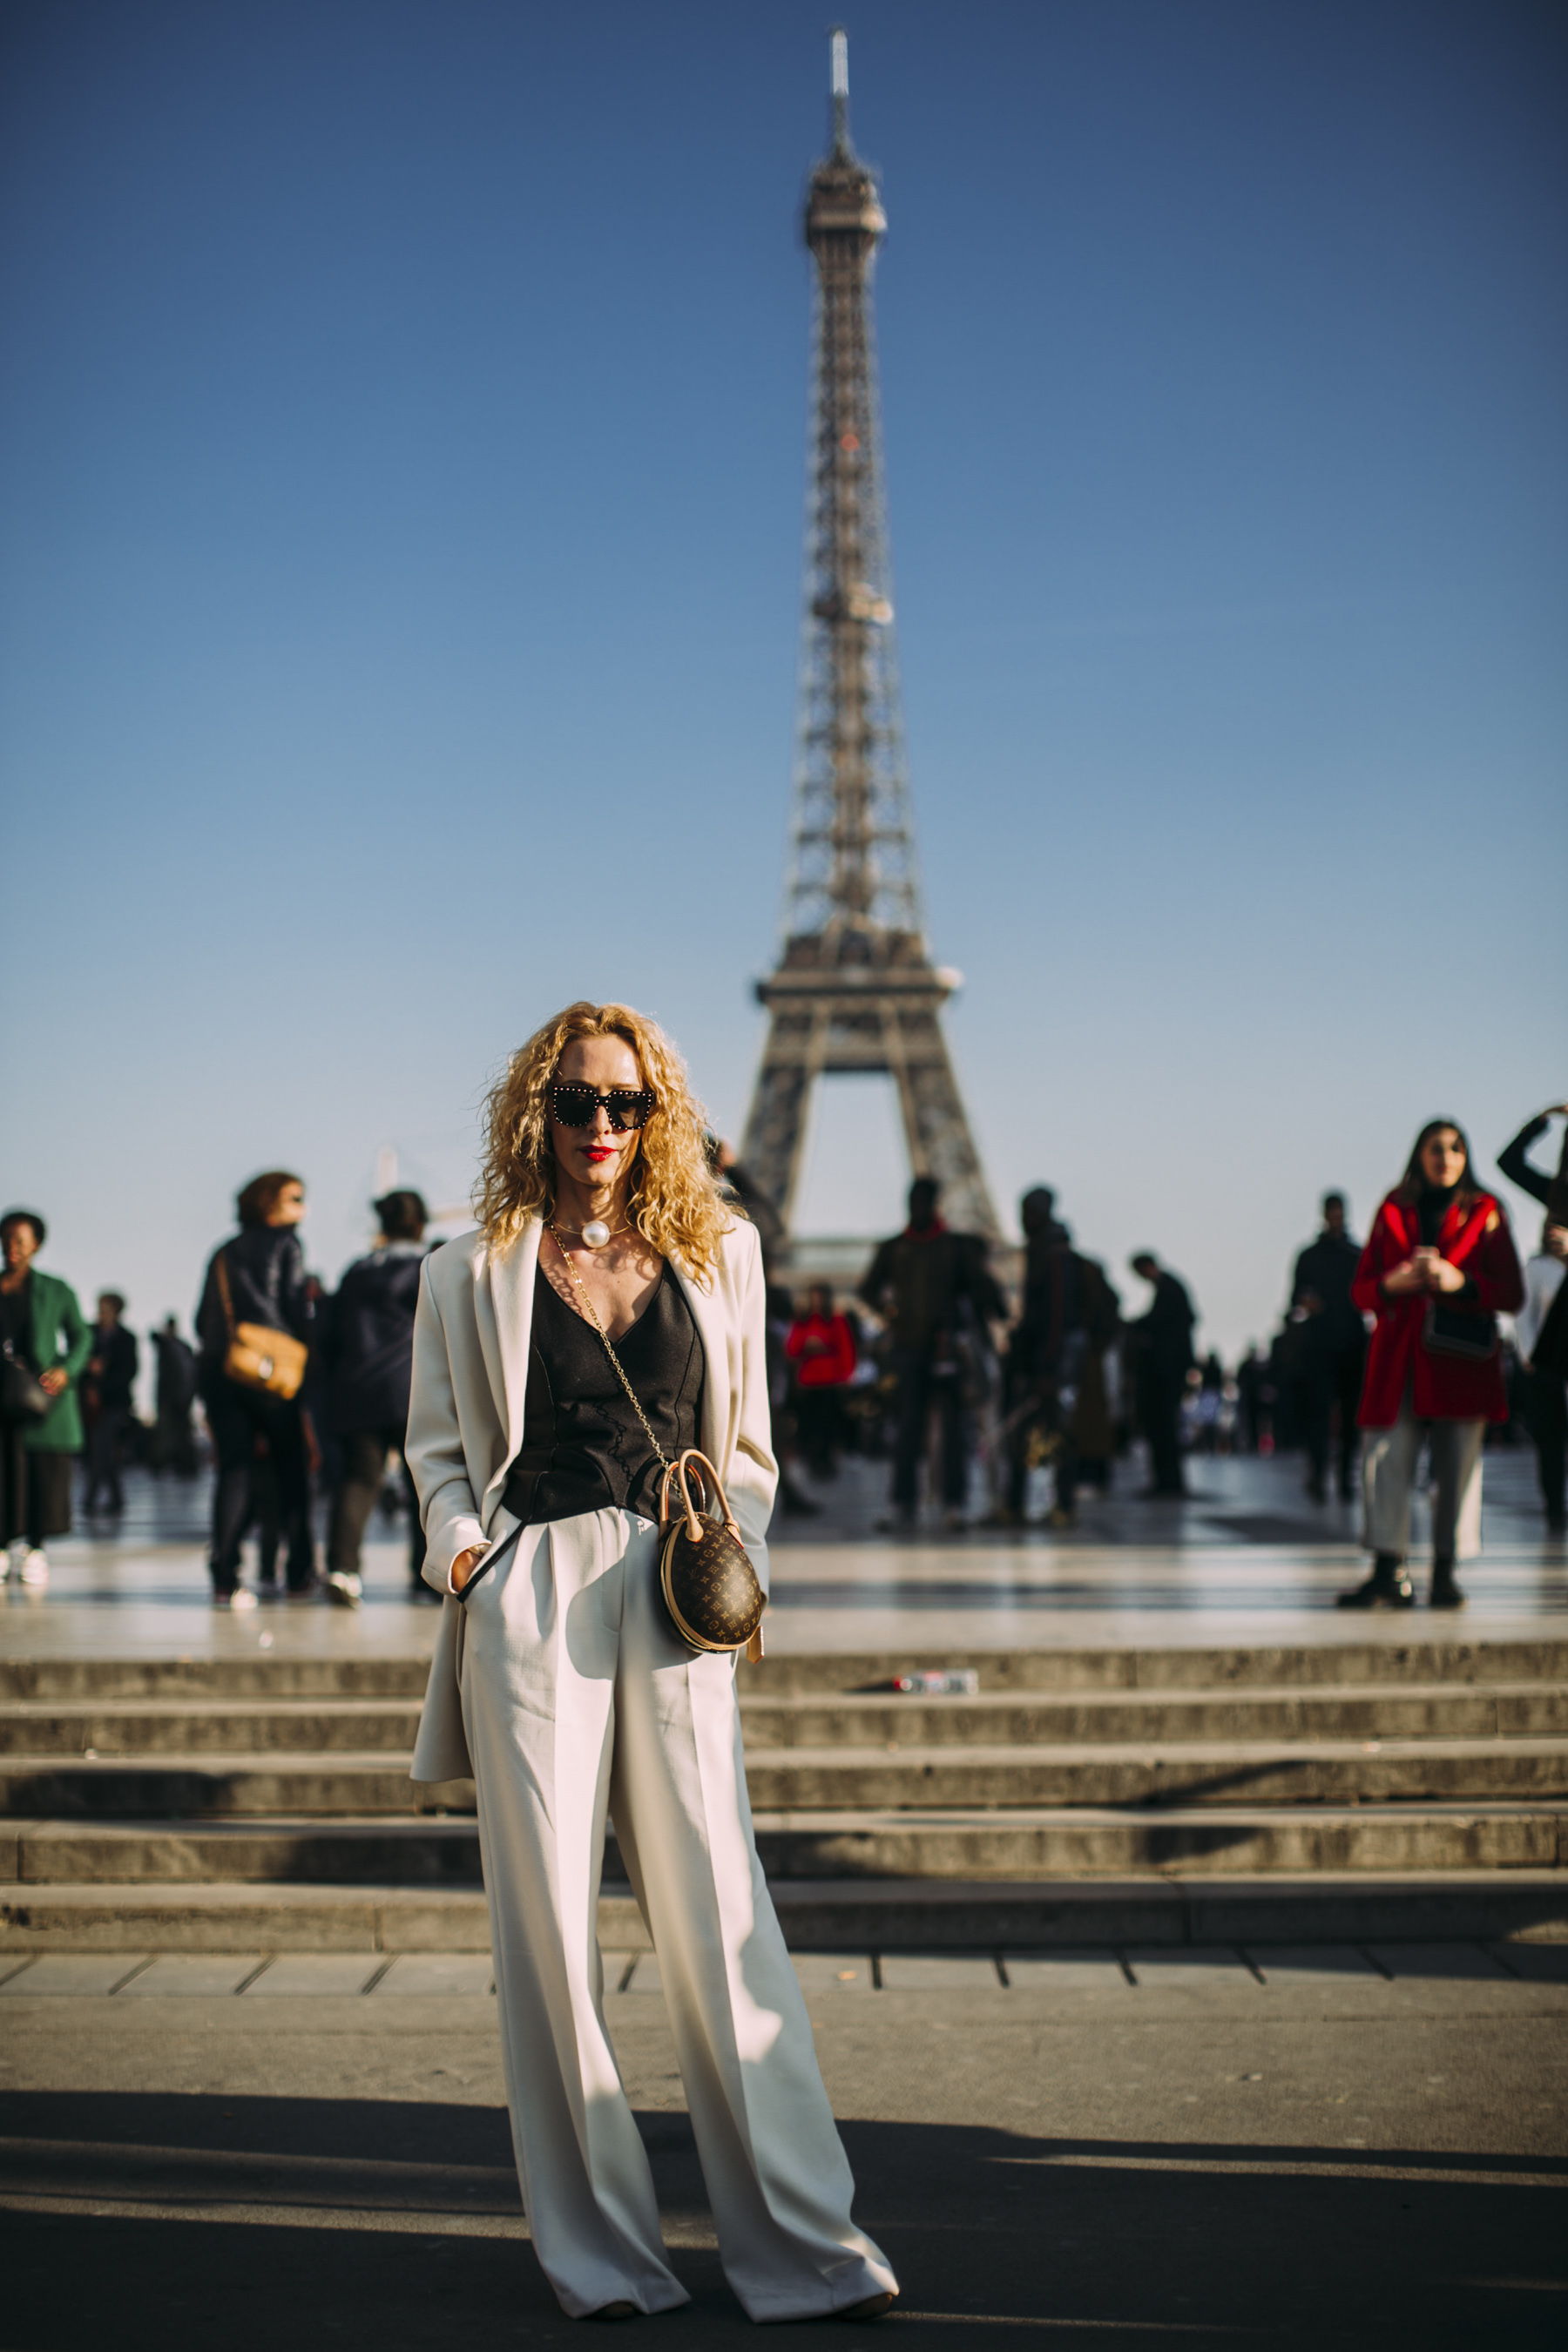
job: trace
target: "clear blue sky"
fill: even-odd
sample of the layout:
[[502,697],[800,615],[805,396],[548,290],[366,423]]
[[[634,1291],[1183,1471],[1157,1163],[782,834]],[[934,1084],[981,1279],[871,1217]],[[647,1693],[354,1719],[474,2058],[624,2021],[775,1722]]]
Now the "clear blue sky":
[[[133,1324],[189,1307],[237,1182],[275,1162],[308,1178],[312,1258],[330,1276],[363,1243],[378,1145],[443,1202],[468,1189],[479,1094],[503,1053],[568,996],[623,994],[668,1023],[721,1127],[741,1125],[762,1036],[748,982],[773,953],[791,756],[809,304],[797,204],[826,127],[826,11],[792,0],[549,6],[505,0],[12,0],[0,56],[0,722],[6,774],[3,1193],[48,1213],[51,1265],[129,1292]],[[1565,26],[1561,7],[1435,0],[864,0],[849,18],[856,140],[882,171],[891,225],[877,287],[910,752],[933,953],[968,976],[950,1032],[998,1199],[1048,1180],[1084,1244],[1114,1262],[1147,1241],[1184,1274],[1225,1348],[1267,1328],[1323,1185],[1348,1186],[1360,1225],[1435,1110],[1468,1121],[1484,1163],[1533,1107],[1565,1094]],[[900,1171],[885,1105],[846,1087],[826,1108],[812,1157],[807,1223],[868,1232],[894,1219]]]

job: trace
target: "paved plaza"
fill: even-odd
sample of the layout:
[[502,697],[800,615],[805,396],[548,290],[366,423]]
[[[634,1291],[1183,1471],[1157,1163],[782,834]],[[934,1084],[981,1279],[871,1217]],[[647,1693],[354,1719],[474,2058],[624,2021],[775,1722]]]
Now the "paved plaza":
[[[1454,1631],[1518,1633],[1531,1625],[1568,1626],[1568,1547],[1545,1534],[1528,1448],[1490,1452],[1486,1460],[1485,1557],[1465,1574],[1471,1602],[1461,1621],[1425,1612],[1375,1618],[1332,1610],[1333,1594],[1364,1574],[1356,1507],[1308,1501],[1298,1458],[1197,1457],[1189,1463],[1192,1498],[1182,1503],[1135,1500],[1131,1467],[1119,1465],[1116,1492],[1081,1496],[1079,1526],[1069,1533],[996,1533],[976,1523],[958,1536],[930,1530],[896,1541],[876,1531],[886,1508],[886,1465],[848,1459],[830,1486],[803,1487],[817,1516],[775,1516],[770,1539],[773,1582],[766,1633],[770,1653],[915,1647],[1005,1650],[1053,1644],[1408,1640]],[[0,1655],[237,1655],[259,1649],[322,1654],[429,1652],[437,1612],[409,1601],[405,1549],[393,1527],[378,1518],[365,1550],[365,1602],[357,1613],[279,1601],[246,1617],[212,1611],[205,1566],[207,1484],[131,1474],[125,1517],[52,1545],[53,1581],[42,1595],[10,1586],[0,1619]],[[1412,1566],[1425,1591],[1420,1507]],[[247,1546],[247,1580],[255,1583],[254,1546]]]
[[[905,2290],[888,2338],[944,2347],[1156,2342],[1421,2347],[1558,2345],[1567,2310],[1568,1943],[1490,1937],[1141,1943],[1131,1930],[1047,1949],[799,1948],[795,1955],[827,2084],[860,2186],[857,2212],[894,2259]],[[307,2326],[312,2339],[402,2347],[563,2345],[574,2338],[527,2250],[504,2113],[489,1955],[481,1949],[173,1949],[150,1934],[112,1949],[10,1949],[0,1956],[0,2201],[6,2238],[4,2346],[72,2352],[109,2333],[133,2351],[195,2335],[258,2352]],[[1486,1549],[1464,1618],[1360,1619],[1331,1606],[1361,1565],[1350,1516],[1307,1503],[1295,1463],[1195,1462],[1187,1506],[1089,1497],[1072,1535],[875,1537],[881,1472],[850,1465],[817,1517],[776,1524],[770,1650],[785,1664],[833,1654],[1342,1647],[1560,1642],[1568,1627],[1568,1563],[1534,1516],[1528,1456],[1489,1459]],[[384,1667],[429,1651],[437,1612],[409,1601],[395,1529],[372,1546],[360,1612],[280,1602],[233,1618],[205,1602],[201,1489],[136,1479],[121,1528],[61,1543],[46,1595],[9,1589],[0,1610],[0,1659],[16,1672],[120,1660],[249,1674],[244,1660],[300,1661],[302,1672]],[[676,2348],[752,2340],[721,2272],[652,1956],[635,1937],[605,1948],[606,2015],[657,2176],[672,2260],[695,2300],[639,2331]],[[775,2329],[783,2343],[852,2340],[847,2326]]]
[[[1558,2346],[1568,2296],[1563,2107],[1568,2046],[1568,1953],[1468,1947],[1060,1955],[1008,1968],[958,1957],[884,1962],[879,1987],[857,1956],[799,1957],[824,2071],[860,2187],[857,2210],[900,2270],[904,2301],[883,2332],[938,2352],[1012,2343],[1441,2347]],[[347,1954],[259,1966],[254,1955],[41,1958],[0,1988],[6,2347],[74,2352],[105,2336],[138,2352],[195,2337],[258,2352],[295,2337],[396,2347],[564,2345],[574,2338],[529,2254],[510,2159],[487,1960],[464,1955],[374,1966]],[[671,2256],[694,2304],[637,2329],[660,2346],[740,2346],[752,2332],[723,2284],[658,1987],[640,1960],[605,2006],[630,2095],[652,2156]],[[861,2330],[776,2328],[782,2344],[858,2340]]]

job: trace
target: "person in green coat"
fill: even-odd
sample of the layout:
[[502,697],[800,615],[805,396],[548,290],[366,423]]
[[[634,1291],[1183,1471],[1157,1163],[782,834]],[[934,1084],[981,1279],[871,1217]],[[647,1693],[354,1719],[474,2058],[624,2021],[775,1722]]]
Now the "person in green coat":
[[1,1573],[16,1576],[24,1586],[41,1587],[49,1580],[46,1541],[71,1529],[72,1459],[83,1450],[83,1429],[78,1384],[91,1350],[91,1332],[71,1287],[64,1279],[36,1268],[33,1262],[47,1234],[43,1218],[31,1210],[13,1209],[0,1219],[0,1348],[6,1359],[32,1375],[51,1402],[43,1414],[0,1409],[0,1538],[5,1547]]

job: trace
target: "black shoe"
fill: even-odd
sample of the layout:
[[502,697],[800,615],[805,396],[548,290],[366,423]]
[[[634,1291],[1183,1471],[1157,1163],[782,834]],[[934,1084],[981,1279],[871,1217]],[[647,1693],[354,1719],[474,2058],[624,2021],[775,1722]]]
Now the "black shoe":
[[1458,1609],[1466,1605],[1467,1596],[1457,1581],[1453,1561],[1436,1559],[1434,1562],[1428,1605],[1435,1609]]
[[1393,1555],[1376,1556],[1373,1574],[1362,1585],[1336,1595],[1336,1607],[1368,1610],[1383,1608],[1401,1609],[1413,1607],[1415,1603],[1414,1587],[1402,1561]]
[[588,2320],[616,2322],[628,2320],[639,2315],[638,2307],[629,2300],[616,2300],[584,2316]]
[[824,2316],[837,2321],[870,2321],[881,2318],[898,2301],[897,2294],[886,2290]]

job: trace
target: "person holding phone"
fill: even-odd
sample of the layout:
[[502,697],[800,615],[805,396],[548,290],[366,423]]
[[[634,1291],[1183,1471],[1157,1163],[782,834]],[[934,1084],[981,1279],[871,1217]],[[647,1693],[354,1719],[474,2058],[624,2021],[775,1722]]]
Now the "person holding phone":
[[1474,1181],[1468,1142],[1456,1121],[1436,1118],[1420,1130],[1402,1181],[1384,1200],[1357,1268],[1352,1294],[1356,1307],[1375,1316],[1358,1420],[1365,1435],[1363,1469],[1366,1549],[1373,1554],[1373,1573],[1363,1583],[1338,1596],[1340,1607],[1409,1607],[1415,1598],[1406,1568],[1412,1490],[1422,1446],[1430,1446],[1434,1482],[1430,1606],[1447,1609],[1465,1604],[1455,1565],[1479,1551],[1482,1444],[1486,1424],[1507,1421],[1508,1409],[1496,1316],[1515,1311],[1525,1295],[1519,1263],[1502,1206]]

